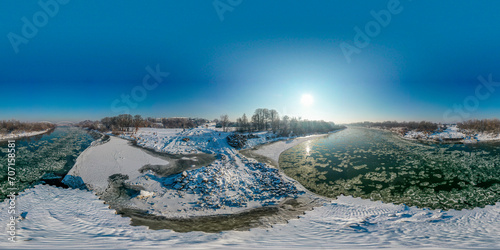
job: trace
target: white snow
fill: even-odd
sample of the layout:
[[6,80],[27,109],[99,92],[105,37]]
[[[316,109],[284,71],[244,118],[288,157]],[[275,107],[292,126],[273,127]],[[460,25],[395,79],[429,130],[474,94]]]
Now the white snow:
[[475,135],[475,139],[478,141],[500,141],[500,134],[488,133],[479,133]]
[[172,154],[185,154],[208,153],[213,153],[218,152],[223,148],[228,147],[225,138],[231,133],[216,131],[211,129],[201,128],[189,129],[185,130],[181,129],[164,129],[142,128],[136,133],[126,135],[121,137],[128,139],[136,140],[138,145],[147,148],[153,149],[159,152],[164,152]]
[[108,186],[108,177],[114,174],[122,174],[130,177],[125,183],[142,188],[141,194],[131,198],[128,202],[121,205],[147,211],[148,213],[168,217],[187,217],[237,213],[253,208],[278,204],[287,197],[293,197],[305,191],[298,183],[281,174],[278,170],[245,157],[227,144],[226,137],[229,133],[218,132],[210,129],[198,128],[187,130],[157,129],[140,130],[137,134],[128,136],[137,140],[137,144],[157,151],[177,154],[206,153],[217,154],[219,159],[215,160],[212,164],[196,169],[185,171],[181,174],[165,177],[158,176],[151,170],[140,174],[139,170],[145,165],[168,165],[168,162],[145,152],[139,148],[129,145],[129,141],[112,136],[109,142],[93,146],[84,151],[78,158],[75,164],[63,181],[67,185],[76,188],[84,186],[100,195],[104,194]]
[[0,141],[4,140],[19,139],[17,138],[29,137],[46,133],[51,129],[46,129],[48,130],[29,132],[25,132],[25,131],[17,133],[4,134],[0,134]]
[[[5,249],[189,249],[193,248],[204,249],[271,249],[296,249],[311,248],[315,249],[378,248],[447,248],[452,249],[475,248],[500,249],[500,203],[482,208],[458,211],[442,211],[421,209],[342,196],[337,199],[284,224],[275,225],[271,228],[255,228],[248,231],[228,231],[220,233],[204,233],[200,232],[178,233],[168,230],[150,230],[143,226],[131,226],[129,218],[119,216],[92,193],[88,191],[72,189],[64,189],[43,185],[39,185],[22,193],[17,198],[17,215],[27,211],[26,219],[18,219],[17,242],[13,243],[8,241],[6,235],[0,238],[0,248]],[[0,204],[0,224],[6,232],[9,220],[7,200]]]
[[407,139],[411,139],[434,140],[439,141],[454,140],[465,143],[474,143],[482,141],[491,141],[500,140],[500,134],[480,133],[469,133],[465,134],[464,132],[468,132],[460,129],[454,124],[446,126],[448,127],[443,131],[434,133],[429,135],[422,132],[414,131],[408,131],[403,137]]
[[145,165],[149,164],[154,165],[167,165],[169,162],[151,155],[138,148],[129,145],[129,141],[114,137],[110,137],[110,140],[106,143],[90,147],[80,154],[73,167],[68,173],[63,182],[70,186],[77,188],[85,185],[90,189],[98,193],[102,193],[108,186],[108,177],[118,173],[128,175],[130,179],[138,178],[141,174],[138,170]]

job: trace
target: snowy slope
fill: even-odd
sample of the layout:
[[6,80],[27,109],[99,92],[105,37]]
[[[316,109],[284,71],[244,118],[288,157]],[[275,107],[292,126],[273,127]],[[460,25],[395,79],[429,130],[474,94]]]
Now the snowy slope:
[[125,138],[135,140],[139,146],[152,149],[159,152],[164,152],[172,154],[182,154],[205,153],[217,153],[228,147],[225,137],[231,133],[227,132],[221,132],[210,129],[202,128],[198,128],[185,130],[181,129],[158,129],[142,128],[136,133],[131,135],[123,136]]
[[[164,129],[140,131],[136,136],[138,144],[163,152],[174,153],[187,153],[200,152],[217,154],[218,158],[212,163],[197,169],[187,170],[179,174],[164,177],[151,170],[142,173],[138,171],[145,165],[166,165],[170,163],[130,145],[128,141],[120,138],[112,137],[109,142],[91,147],[83,152],[78,158],[76,163],[62,182],[75,189],[84,185],[104,198],[108,201],[122,195],[117,190],[110,186],[108,180],[111,175],[118,174],[127,175],[128,179],[125,184],[141,190],[137,195],[132,195],[126,199],[112,204],[124,208],[140,209],[151,214],[167,217],[189,217],[226,214],[232,214],[269,205],[276,205],[288,198],[303,194],[305,190],[296,182],[288,178],[277,170],[266,165],[245,157],[228,145],[226,139],[227,133],[222,133],[208,129],[197,128],[189,130],[164,130]],[[196,156],[190,155],[192,159],[196,160]]]

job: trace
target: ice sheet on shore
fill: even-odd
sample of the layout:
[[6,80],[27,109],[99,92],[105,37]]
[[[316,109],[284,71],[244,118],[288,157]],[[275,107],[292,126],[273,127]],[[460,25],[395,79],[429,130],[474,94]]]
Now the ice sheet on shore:
[[20,138],[33,136],[42,134],[47,133],[47,132],[52,129],[49,129],[41,131],[25,132],[16,133],[6,134],[0,134],[0,141],[5,140],[17,139]]
[[482,133],[467,133],[470,135],[464,134],[468,131],[463,131],[458,128],[457,125],[448,125],[444,131],[434,133],[429,135],[422,132],[412,130],[407,132],[403,137],[409,139],[418,139],[429,140],[444,141],[448,140],[455,141],[460,141],[464,143],[471,143],[487,141],[493,141],[500,140],[500,134]]
[[108,186],[108,177],[114,174],[121,174],[128,175],[130,179],[138,178],[141,174],[138,170],[145,165],[168,165],[169,162],[160,158],[151,155],[138,148],[132,147],[127,140],[111,137],[107,143],[89,147],[78,157],[76,162],[63,181],[67,185],[75,188],[84,186],[84,185],[98,193],[102,193]]
[[[292,248],[337,248],[430,248],[481,248],[496,249],[500,248],[500,203],[480,209],[456,211],[445,211],[427,210],[348,197],[340,197],[332,202],[308,212],[299,219],[290,220],[288,224],[275,225],[271,228],[256,228],[249,231],[231,231],[219,233],[204,233],[200,232],[178,233],[168,230],[150,230],[142,226],[131,226],[129,218],[119,216],[92,193],[84,190],[56,188],[52,186],[39,185],[20,194],[17,200],[17,215],[27,211],[26,219],[18,220],[18,238],[16,243],[7,242],[7,237],[0,238],[0,248],[7,249],[155,249],[223,248],[236,249],[271,248],[277,249]],[[7,200],[0,205],[0,222],[5,233],[9,221]]]

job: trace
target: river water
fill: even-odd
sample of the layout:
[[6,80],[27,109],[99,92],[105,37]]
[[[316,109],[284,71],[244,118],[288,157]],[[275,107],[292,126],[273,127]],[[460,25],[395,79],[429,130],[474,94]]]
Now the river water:
[[295,179],[311,191],[324,196],[334,198],[342,194],[374,200],[435,209],[459,209],[481,207],[500,201],[500,143],[456,144],[447,144],[425,143],[405,140],[387,131],[359,128],[349,128],[327,137],[303,143],[284,152],[280,157],[279,167],[289,176]]
[[79,154],[88,147],[95,138],[86,131],[82,129],[74,127],[58,127],[50,133],[31,137],[18,139],[16,141],[15,175],[12,184],[8,182],[8,172],[7,141],[0,142],[0,199],[3,200],[10,191],[20,192],[36,184],[43,182],[50,184],[60,185],[60,181],[72,167]]

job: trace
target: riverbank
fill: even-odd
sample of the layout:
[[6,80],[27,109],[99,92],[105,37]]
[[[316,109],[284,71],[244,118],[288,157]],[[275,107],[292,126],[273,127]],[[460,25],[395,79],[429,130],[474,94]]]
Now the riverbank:
[[269,159],[271,164],[275,166],[279,166],[279,158],[282,153],[288,149],[307,141],[320,138],[325,137],[329,135],[346,129],[347,128],[340,129],[327,134],[310,135],[308,136],[277,140],[278,141],[267,142],[264,144],[259,145],[254,148],[246,149],[242,150],[241,153],[250,157],[254,157],[258,158],[261,157],[265,157],[264,159],[260,158],[262,160],[266,160],[265,158]]
[[[187,218],[205,216],[237,214],[264,207],[280,206],[290,199],[294,199],[305,194],[305,190],[295,181],[285,176],[273,167],[246,157],[230,146],[226,140],[228,133],[199,128],[187,130],[153,129],[144,129],[133,135],[127,136],[139,146],[155,150],[155,154],[132,145],[130,141],[112,136],[108,142],[90,147],[79,156],[75,165],[62,182],[71,187],[78,188],[84,187],[93,191],[117,210],[133,209],[164,218]],[[183,155],[181,159],[197,162],[199,154],[213,154],[216,159],[211,163],[199,168],[187,169],[180,174],[165,175],[172,167],[172,162],[161,158],[160,153]]]
[[417,141],[439,143],[461,143],[466,144],[482,142],[500,142],[500,134],[482,133],[471,131],[464,131],[460,129],[455,125],[450,125],[444,130],[432,133],[426,133],[413,130],[403,133],[404,128],[392,128],[388,129],[384,128],[370,127],[370,129],[378,129],[392,132],[404,139]]
[[15,139],[34,136],[44,134],[54,129],[51,129],[53,128],[41,131],[27,132],[23,132],[7,134],[0,134],[0,141],[10,140]]

